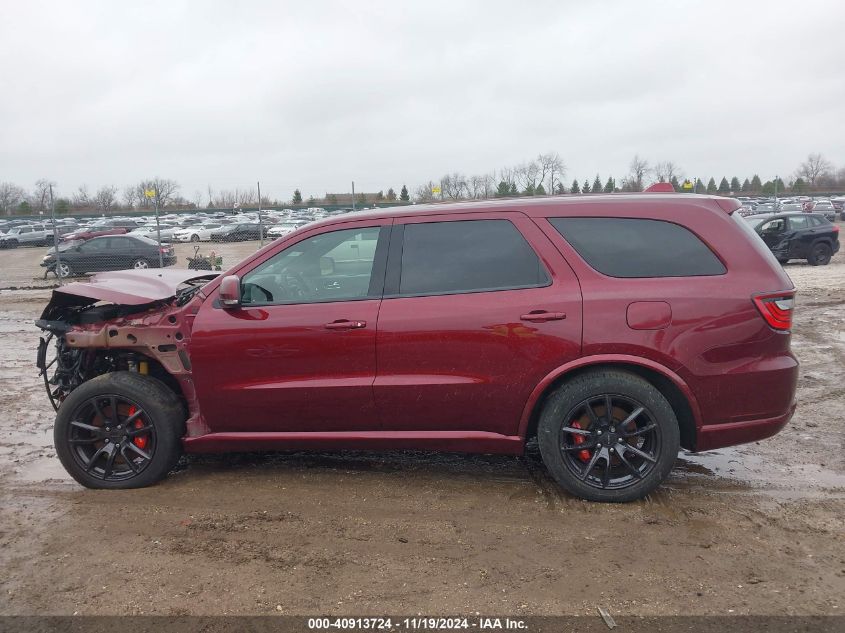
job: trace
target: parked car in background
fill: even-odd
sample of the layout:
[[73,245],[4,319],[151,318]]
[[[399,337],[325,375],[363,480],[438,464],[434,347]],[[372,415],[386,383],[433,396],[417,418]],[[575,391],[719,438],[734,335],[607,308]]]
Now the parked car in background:
[[839,227],[831,223],[824,215],[800,212],[774,215],[752,216],[745,218],[748,223],[762,238],[780,263],[785,263],[792,259],[805,259],[810,265],[826,265],[840,248],[839,237]]
[[0,248],[14,248],[18,246],[45,246],[53,242],[54,236],[52,226],[32,225],[17,226],[10,229],[4,234],[0,235]]
[[44,256],[40,265],[62,277],[83,273],[118,270],[155,268],[159,267],[159,254],[161,253],[164,267],[176,264],[176,256],[172,247],[168,245],[159,246],[155,240],[139,235],[126,234],[95,237],[80,241],[75,245],[65,249],[60,249],[58,261],[54,251]]
[[831,200],[825,199],[815,201],[811,209],[813,213],[824,215],[829,221],[835,221],[836,217],[836,210],[834,205]]
[[755,233],[735,212],[740,204],[730,199],[667,193],[504,200],[409,207],[326,220],[303,227],[232,267],[226,277],[202,278],[195,271],[135,271],[97,276],[92,282],[56,288],[37,325],[52,333],[58,361],[49,366],[43,341],[38,364],[47,374],[50,397],[60,402],[54,428],[55,451],[67,471],[85,487],[114,489],[147,486],[166,476],[182,452],[279,450],[416,449],[520,455],[534,439],[550,475],[570,493],[591,500],[620,502],[641,498],[654,490],[673,468],[680,447],[701,451],[763,439],[780,431],[794,413],[798,363],[789,348],[794,286]]
[[87,240],[97,237],[124,234],[128,232],[128,229],[124,227],[116,227],[108,225],[93,225],[89,227],[82,227],[64,235],[61,239],[69,241]]
[[268,229],[267,236],[272,239],[277,239],[291,233],[308,223],[304,220],[288,220],[280,223]]
[[[147,237],[155,241],[158,239],[159,231],[154,223],[152,224],[146,224],[131,231],[129,235],[139,235]],[[178,227],[168,224],[160,224],[160,235],[162,242],[168,242],[173,241],[174,233],[178,230]]]
[[191,242],[210,241],[212,233],[226,226],[220,223],[196,225],[191,227],[181,228],[173,233],[173,240],[181,242]]
[[[253,240],[258,240],[261,236],[261,225],[257,223],[241,223],[223,226],[210,234],[210,240],[217,242],[227,242]],[[264,227],[266,237],[267,227]]]

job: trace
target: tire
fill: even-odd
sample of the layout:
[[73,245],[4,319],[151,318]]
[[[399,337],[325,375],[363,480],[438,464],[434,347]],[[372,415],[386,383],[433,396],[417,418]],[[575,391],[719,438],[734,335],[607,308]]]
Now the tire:
[[789,262],[789,258],[786,258],[778,257],[777,260],[780,264],[785,264]]
[[807,260],[809,264],[815,266],[822,265],[826,265],[830,263],[832,256],[832,248],[825,242],[815,242],[812,246]]
[[70,264],[63,261],[61,261],[54,269],[55,274],[62,279],[72,276],[74,272]]
[[199,236],[196,234],[192,234],[190,240],[192,242],[199,242],[200,240]]
[[[100,489],[125,489],[149,486],[164,478],[176,464],[181,453],[180,439],[184,433],[184,413],[179,398],[160,381],[145,375],[122,371],[102,375],[86,382],[70,393],[59,408],[54,428],[54,441],[57,454],[63,466],[74,479],[85,487]],[[133,413],[132,406],[140,413],[134,423],[122,428],[113,424],[111,398],[115,398],[118,422],[128,420]],[[146,435],[127,436],[125,432],[141,433],[133,427],[139,425],[148,430]],[[112,462],[112,475],[106,472],[110,458]],[[89,429],[80,428],[79,424],[87,425]],[[145,437],[144,445],[137,443]]]
[[146,269],[150,268],[150,264],[148,260],[140,258],[133,262],[132,267],[134,269]]
[[[602,502],[627,502],[642,498],[650,493],[667,477],[675,462],[680,445],[679,425],[673,409],[661,392],[643,378],[623,370],[608,369],[591,371],[577,376],[559,386],[547,398],[541,412],[538,427],[538,442],[543,461],[553,477],[567,492],[586,500]],[[606,397],[611,399],[611,420],[606,419]],[[633,416],[641,406],[643,412]]]

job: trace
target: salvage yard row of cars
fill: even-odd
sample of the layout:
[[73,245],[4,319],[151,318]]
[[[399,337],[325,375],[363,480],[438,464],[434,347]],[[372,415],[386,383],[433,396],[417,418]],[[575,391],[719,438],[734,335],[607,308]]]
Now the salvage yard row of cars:
[[[162,215],[157,226],[153,216],[109,218],[80,222],[72,218],[61,218],[55,228],[60,240],[58,259],[54,248],[50,248],[40,263],[47,273],[51,272],[62,277],[94,272],[175,265],[177,260],[171,244],[177,242],[229,242],[281,238],[315,221],[346,213],[352,210],[327,211],[319,208],[262,212],[261,223],[256,212],[228,213],[221,211]],[[845,214],[842,209],[845,198],[811,200],[738,198],[741,207],[737,212],[762,239],[782,264],[798,258],[814,265],[827,265],[839,249],[839,227],[831,222],[837,212]],[[51,245],[54,240],[53,226],[47,223],[24,225],[18,221],[0,222],[0,246],[6,247]]]

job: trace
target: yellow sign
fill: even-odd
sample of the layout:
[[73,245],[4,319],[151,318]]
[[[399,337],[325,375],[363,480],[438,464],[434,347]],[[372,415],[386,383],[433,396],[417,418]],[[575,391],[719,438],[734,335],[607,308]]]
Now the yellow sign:
[[150,198],[156,197],[155,196],[155,192],[156,191],[147,189],[144,192],[145,197]]
[[441,192],[441,187],[439,186],[433,186],[431,190],[432,194],[440,194]]
[[685,190],[689,190],[693,189],[693,183],[689,180],[685,180],[683,184],[682,183],[682,188]]

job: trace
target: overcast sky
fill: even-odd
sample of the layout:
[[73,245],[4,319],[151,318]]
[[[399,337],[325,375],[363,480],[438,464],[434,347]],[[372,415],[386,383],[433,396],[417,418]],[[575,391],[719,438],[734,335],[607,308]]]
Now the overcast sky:
[[125,185],[153,175],[178,180],[185,198],[208,188],[249,187],[261,179],[263,192],[287,200],[296,186],[306,195],[348,190],[353,178],[359,192],[416,185],[456,170],[470,175],[521,162],[549,150],[559,151],[568,167],[567,178],[622,177],[635,152],[650,161],[674,160],[688,177],[788,176],[810,152],[821,152],[838,167],[845,166],[845,3],[828,1],[639,2],[487,1],[230,2],[42,2],[2,0],[0,35],[0,179],[30,188],[39,177],[54,179],[65,196],[78,186]]

